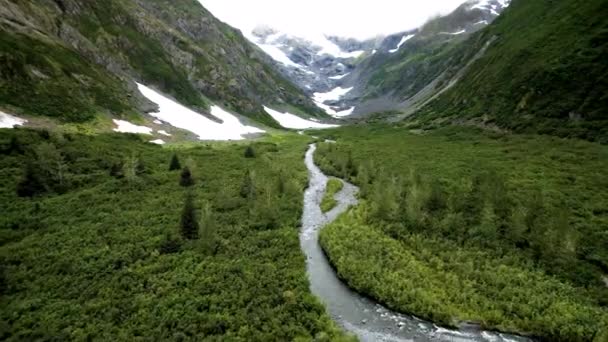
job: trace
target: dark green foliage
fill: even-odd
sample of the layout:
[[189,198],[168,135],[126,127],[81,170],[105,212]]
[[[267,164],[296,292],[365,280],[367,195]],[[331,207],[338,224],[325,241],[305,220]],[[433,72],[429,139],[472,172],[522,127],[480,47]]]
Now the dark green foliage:
[[182,168],[178,157],[176,153],[175,152],[172,156],[170,163],[169,170],[170,171],[180,170]]
[[199,228],[199,224],[197,216],[197,212],[195,208],[194,197],[192,193],[188,192],[185,198],[184,205],[182,212],[181,219],[181,233],[184,238],[189,240],[193,240],[198,238]]
[[358,174],[346,176],[361,187],[362,201],[358,208],[321,231],[321,242],[331,261],[350,285],[396,309],[425,317],[449,325],[457,325],[462,320],[480,322],[484,327],[506,331],[530,333],[552,341],[592,340],[602,329],[602,321],[608,320],[605,298],[608,290],[603,283],[608,256],[604,252],[607,241],[608,221],[601,208],[608,206],[608,183],[599,170],[607,168],[608,156],[605,146],[581,141],[538,136],[516,136],[485,133],[478,130],[458,128],[443,129],[424,135],[417,135],[389,126],[345,128],[317,133],[321,138],[333,136],[338,144],[320,143],[314,159],[326,173],[342,176],[344,162],[350,154]]
[[250,145],[246,148],[246,149],[244,154],[245,158],[255,158],[256,156],[254,148]]
[[183,243],[181,239],[179,237],[171,235],[172,234],[167,234],[161,244],[159,248],[159,252],[162,254],[173,254],[177,253],[181,251],[182,243]]
[[[310,292],[304,257],[299,247],[298,226],[302,213],[302,200],[307,174],[302,161],[307,139],[294,134],[277,139],[272,159],[258,158],[244,161],[242,145],[222,143],[179,148],[180,157],[204,168],[197,169],[197,176],[206,181],[200,186],[187,188],[196,198],[194,207],[199,213],[199,239],[182,240],[179,226],[184,203],[184,190],[167,167],[173,151],[150,145],[137,136],[110,134],[96,136],[74,135],[55,145],[64,157],[71,184],[67,193],[48,192],[33,199],[18,197],[15,193],[21,170],[29,156],[16,154],[3,155],[0,162],[0,269],[4,270],[4,291],[1,298],[0,315],[2,341],[51,340],[86,340],[129,341],[135,339],[149,340],[272,341],[313,340],[317,335],[335,341],[346,340],[331,321],[324,308]],[[276,210],[275,230],[262,230],[251,218],[257,207],[238,196],[243,176],[248,169],[256,173],[260,191]],[[134,155],[146,165],[146,174],[137,178],[134,186],[108,175],[114,162],[130,161]],[[14,135],[27,151],[44,142],[35,131],[20,130],[0,130],[0,146],[6,146]],[[279,196],[275,181],[279,173],[278,165],[287,179],[284,193]]]
[[27,162],[24,168],[23,176],[21,180],[17,185],[17,192],[18,196],[23,197],[32,197],[41,194],[45,193],[47,189],[38,170],[36,166],[33,162]]
[[182,170],[180,177],[180,181],[179,184],[184,187],[189,187],[193,186],[195,182],[189,167],[185,166]]

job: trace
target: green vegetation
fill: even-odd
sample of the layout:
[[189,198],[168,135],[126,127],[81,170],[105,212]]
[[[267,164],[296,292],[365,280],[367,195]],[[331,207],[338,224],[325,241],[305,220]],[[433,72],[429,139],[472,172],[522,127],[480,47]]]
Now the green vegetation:
[[[287,340],[309,341],[344,340],[316,298],[310,293],[304,258],[299,247],[298,230],[307,175],[302,159],[308,139],[297,135],[281,136],[252,143],[258,158],[243,158],[245,145],[224,143],[202,144],[180,148],[179,155],[189,167],[196,183],[186,189],[179,185],[180,173],[168,171],[168,166],[176,151],[143,142],[139,136],[114,134],[91,136],[52,133],[22,129],[8,130],[0,130],[0,320],[0,339],[4,341],[42,340],[209,340],[254,341]],[[18,197],[17,190],[24,179],[35,179],[38,184],[27,197]],[[256,195],[243,198],[239,195],[244,174],[251,174],[249,187]],[[37,169],[35,177],[26,176],[32,169],[30,163]]]
[[413,313],[447,325],[456,325],[463,320],[480,322],[482,327],[536,335],[552,341],[577,341],[599,339],[606,331],[608,319],[608,289],[602,281],[608,270],[608,214],[608,183],[603,174],[608,164],[608,149],[601,145],[580,141],[538,136],[514,136],[453,127],[418,135],[388,125],[345,128],[315,133],[322,138],[337,140],[337,144],[320,143],[315,157],[317,162],[326,173],[347,178],[361,187],[362,202],[357,208],[322,230],[320,242],[340,275],[352,287],[398,310]]
[[548,134],[564,137],[574,137],[608,144],[608,98],[606,94],[608,75],[608,60],[605,53],[608,48],[608,23],[606,19],[605,0],[584,0],[540,1],[513,0],[511,6],[490,26],[464,43],[470,51],[479,51],[488,40],[496,38],[483,57],[474,63],[459,82],[415,118],[416,122],[429,126],[445,122],[474,125],[495,126],[518,132]]
[[322,212],[325,213],[333,209],[337,205],[337,201],[334,198],[337,193],[342,190],[344,185],[341,180],[332,178],[327,181],[326,190],[324,196],[320,205]]
[[108,73],[101,67],[88,61],[77,53],[57,43],[19,33],[11,33],[5,30],[0,30],[0,105],[18,107],[26,114],[52,117],[71,122],[82,122],[92,119],[97,112],[107,110],[120,117],[135,109],[128,97],[129,92],[118,78]]

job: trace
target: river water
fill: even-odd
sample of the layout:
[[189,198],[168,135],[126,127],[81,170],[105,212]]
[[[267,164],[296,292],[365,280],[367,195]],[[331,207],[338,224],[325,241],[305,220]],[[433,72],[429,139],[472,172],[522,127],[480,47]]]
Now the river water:
[[326,214],[322,213],[320,206],[328,177],[314,164],[313,156],[317,145],[311,144],[306,154],[305,161],[309,174],[309,187],[305,192],[302,225],[300,236],[301,246],[307,257],[307,269],[312,291],[324,303],[333,319],[345,330],[358,336],[361,341],[464,341],[488,341],[492,342],[511,341],[529,341],[529,339],[494,332],[482,331],[475,328],[459,330],[445,329],[412,316],[396,313],[353,291],[340,280],[325,256],[318,242],[319,230],[332,221],[350,207],[357,204],[356,194],[359,188],[344,181],[344,187],[335,197],[339,205]]

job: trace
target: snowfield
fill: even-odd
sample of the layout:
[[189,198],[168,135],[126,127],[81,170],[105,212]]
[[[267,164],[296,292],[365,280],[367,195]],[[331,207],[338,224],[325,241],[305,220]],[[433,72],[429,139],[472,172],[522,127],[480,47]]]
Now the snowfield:
[[414,34],[409,34],[411,35],[403,36],[401,40],[398,44],[396,48],[394,49],[389,50],[390,53],[394,53],[398,51],[402,45],[415,36]]
[[307,120],[290,113],[283,113],[264,106],[265,111],[275,119],[282,127],[292,129],[322,129],[329,128],[338,127],[338,125],[326,124],[319,123]]
[[338,112],[330,106],[325,104],[324,102],[329,101],[337,101],[354,88],[345,88],[337,87],[330,91],[325,93],[313,93],[313,100],[317,106],[325,111],[326,113],[335,117],[350,115],[354,109],[353,107],[349,114],[347,109],[347,111]]
[[153,131],[153,129],[145,126],[140,126],[136,125],[124,120],[121,120],[113,119],[114,124],[117,126],[114,130],[115,132],[124,133],[146,134],[151,135]]
[[0,128],[14,128],[14,126],[21,126],[28,122],[27,121],[27,120],[8,114],[1,111],[0,112]]
[[326,101],[336,101],[338,100],[353,89],[353,87],[349,88],[348,88],[337,87],[332,90],[328,92],[324,93],[315,93],[313,94],[315,102],[316,101],[322,103]]
[[244,139],[243,135],[266,132],[258,128],[245,125],[240,122],[238,118],[224,110],[218,106],[211,106],[211,114],[219,119],[223,121],[223,123],[216,122],[164,96],[148,87],[138,83],[138,89],[145,97],[159,106],[159,111],[150,115],[175,127],[189,131],[197,135],[200,140],[240,140]]
[[153,140],[149,142],[155,144],[160,145],[164,145],[165,143],[166,142],[161,139],[155,139],[157,140]]

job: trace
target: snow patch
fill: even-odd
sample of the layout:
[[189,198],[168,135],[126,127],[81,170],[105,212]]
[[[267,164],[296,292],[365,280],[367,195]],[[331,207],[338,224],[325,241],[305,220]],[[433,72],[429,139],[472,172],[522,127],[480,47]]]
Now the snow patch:
[[159,106],[159,111],[150,115],[175,127],[187,130],[197,135],[200,140],[242,140],[244,134],[260,133],[264,133],[264,131],[256,127],[244,125],[233,115],[227,112],[218,106],[211,106],[211,114],[224,122],[219,123],[191,110],[180,104],[141,84],[137,84],[140,92],[147,98]]
[[114,129],[115,132],[124,133],[146,134],[151,135],[153,131],[153,129],[145,126],[139,126],[131,123],[127,121],[121,120],[113,119],[114,124],[118,127]]
[[441,32],[438,34],[451,35],[459,35],[467,32],[464,29],[456,32],[451,33],[449,32]]
[[0,128],[13,128],[16,126],[23,126],[26,122],[27,124],[27,120],[0,111]]
[[348,109],[338,112],[332,115],[335,117],[343,117],[351,115],[354,111],[356,107],[352,107]]
[[332,107],[325,104],[326,101],[337,101],[353,89],[353,87],[349,88],[336,87],[330,91],[325,93],[313,93],[313,100],[318,107],[322,109],[328,114],[334,116],[338,115],[338,111],[337,113]]
[[152,122],[155,124],[162,125],[163,123],[163,122],[157,119]]
[[156,132],[160,133],[158,134],[164,135],[169,137],[173,136],[164,130],[160,130]]
[[394,53],[398,51],[403,44],[415,36],[414,34],[410,34],[410,35],[403,36],[401,40],[398,44],[396,48],[394,49],[389,50],[390,53]]
[[337,125],[319,123],[307,120],[290,113],[282,113],[272,109],[265,106],[264,108],[266,112],[270,115],[283,127],[293,129],[321,129],[328,128],[337,127]]
[[346,73],[346,74],[336,76],[332,76],[328,78],[330,79],[335,80],[340,80],[349,75],[351,73]]
[[315,101],[323,103],[323,102],[328,101],[336,101],[338,100],[353,89],[353,87],[349,88],[336,87],[330,91],[325,93],[315,93],[313,94],[314,98]]
[[166,142],[161,139],[155,139],[157,140],[153,140],[149,142],[155,144],[160,145],[164,145],[165,143]]

